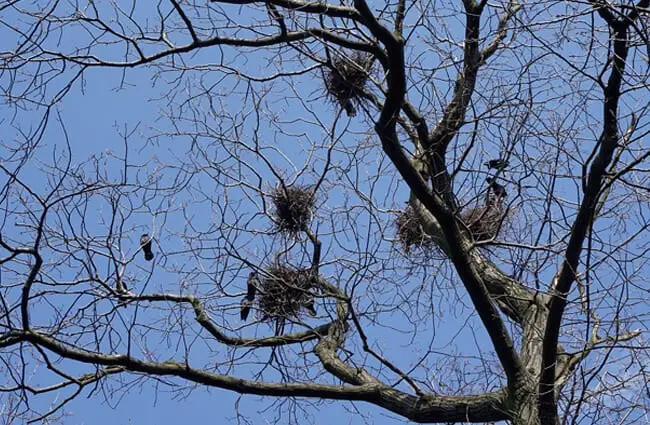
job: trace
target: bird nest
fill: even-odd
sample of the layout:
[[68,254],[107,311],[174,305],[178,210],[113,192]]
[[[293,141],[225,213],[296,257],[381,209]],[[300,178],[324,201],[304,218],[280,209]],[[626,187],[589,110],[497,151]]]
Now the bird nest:
[[475,241],[478,241],[492,239],[497,237],[502,227],[502,223],[505,216],[503,209],[496,206],[488,205],[484,205],[468,209],[462,216],[463,221],[469,229]]
[[397,228],[397,236],[404,250],[408,255],[412,247],[423,249],[433,248],[435,243],[432,237],[426,233],[419,216],[413,208],[409,206],[398,215],[395,221],[395,224]]
[[313,216],[314,204],[314,196],[312,186],[296,186],[284,188],[282,186],[278,186],[271,191],[271,197],[275,206],[274,215],[275,222],[279,231],[295,234],[301,231],[310,223]]
[[349,56],[342,56],[336,57],[333,61],[333,69],[330,69],[325,76],[325,84],[328,94],[337,101],[343,104],[348,101],[360,99],[364,87],[369,77],[369,73],[372,67],[373,61],[373,57],[366,53],[360,52],[356,52]]
[[260,294],[258,298],[258,306],[263,315],[262,320],[277,321],[282,321],[287,318],[300,318],[302,312],[306,310],[314,314],[314,298],[310,290],[314,288],[314,280],[310,270],[292,268],[285,265],[273,265],[266,270],[265,276],[261,281]]

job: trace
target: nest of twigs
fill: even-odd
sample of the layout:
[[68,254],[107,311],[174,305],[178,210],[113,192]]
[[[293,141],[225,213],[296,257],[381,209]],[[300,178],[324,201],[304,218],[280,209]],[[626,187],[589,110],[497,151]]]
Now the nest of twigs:
[[428,249],[434,247],[435,245],[433,238],[426,233],[420,218],[414,209],[409,206],[398,215],[395,221],[395,224],[397,228],[397,236],[404,250],[407,254],[410,253],[412,247],[423,249]]
[[360,52],[356,52],[348,56],[340,56],[333,59],[333,69],[328,70],[325,76],[325,86],[328,94],[336,101],[345,106],[348,102],[354,101],[358,102],[361,98],[361,94],[369,77],[369,73],[373,64],[373,57],[366,53]]
[[502,208],[492,205],[483,205],[468,209],[462,216],[463,221],[469,229],[475,241],[487,240],[497,237],[501,229],[505,213]]
[[314,287],[313,277],[310,270],[292,268],[285,265],[273,265],[266,270],[265,276],[261,281],[261,290],[258,299],[258,306],[263,315],[262,320],[278,320],[282,321],[287,318],[299,318],[306,310],[315,313],[313,296],[310,292]]
[[279,231],[288,233],[295,234],[303,230],[312,221],[314,206],[314,200],[313,187],[309,186],[296,186],[284,188],[282,186],[278,186],[271,191],[271,197],[275,208],[274,213],[274,220]]

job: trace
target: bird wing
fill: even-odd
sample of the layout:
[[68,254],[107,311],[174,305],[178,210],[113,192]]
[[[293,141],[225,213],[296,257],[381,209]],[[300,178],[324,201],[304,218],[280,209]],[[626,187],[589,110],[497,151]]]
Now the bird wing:
[[253,277],[248,279],[247,286],[247,299],[252,301],[255,297],[257,288],[257,283],[258,281],[256,277]]
[[241,306],[240,315],[241,320],[244,321],[246,320],[249,314],[251,307],[251,303],[248,299],[244,298],[241,302]]

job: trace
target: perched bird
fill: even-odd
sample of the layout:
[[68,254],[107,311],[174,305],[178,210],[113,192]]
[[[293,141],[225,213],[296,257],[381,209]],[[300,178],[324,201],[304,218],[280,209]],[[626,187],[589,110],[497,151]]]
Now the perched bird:
[[504,186],[501,185],[496,182],[494,178],[490,177],[489,177],[485,180],[490,184],[490,188],[495,195],[500,198],[504,198],[507,197],[507,193]]
[[499,158],[500,159],[493,159],[486,162],[483,164],[486,166],[490,169],[494,169],[501,170],[505,169],[509,164],[507,160]]
[[241,307],[240,316],[242,321],[247,320],[251,307],[255,298],[257,289],[259,284],[260,283],[256,272],[255,271],[251,271],[247,280],[247,295],[242,299],[241,303]]
[[154,258],[154,254],[152,252],[152,240],[147,233],[146,233],[141,236],[140,241],[140,245],[144,253],[145,260],[150,261]]
[[128,287],[127,286],[122,278],[118,278],[116,284],[116,288],[117,292],[124,293],[128,291]]
[[357,112],[351,99],[347,100],[342,102],[345,110],[348,116],[349,117],[355,117]]
[[248,297],[244,297],[241,301],[241,304],[240,317],[242,321],[246,321],[251,309],[252,304],[252,300],[249,300]]
[[305,308],[311,316],[316,316],[317,314],[315,306],[314,300],[315,299],[311,298],[303,304]]
[[489,184],[489,188],[486,201],[486,205],[496,205],[494,204],[500,205],[503,199],[507,197],[507,193],[504,186],[497,183],[493,177],[489,177],[485,179]]
[[253,301],[256,295],[256,292],[259,285],[260,284],[259,279],[256,272],[255,271],[251,271],[248,278],[247,283],[247,294],[246,298],[251,301]]

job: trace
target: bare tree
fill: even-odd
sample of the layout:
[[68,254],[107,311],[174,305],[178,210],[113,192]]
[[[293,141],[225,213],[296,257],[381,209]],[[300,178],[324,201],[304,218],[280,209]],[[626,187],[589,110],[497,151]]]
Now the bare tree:
[[[0,279],[0,352],[4,422],[55,420],[78,395],[127,392],[134,382],[172,377],[185,384],[176,391],[202,386],[267,397],[279,409],[295,413],[308,399],[365,402],[417,423],[506,422],[514,424],[647,423],[650,394],[648,386],[648,273],[650,269],[648,144],[649,1],[509,2],[305,2],[300,0],[112,2],[30,2],[7,0],[0,3],[2,117]],[[93,142],[68,136],[75,123],[61,114],[71,96],[119,75],[118,94],[150,77],[159,93],[157,121],[119,129],[122,149],[106,151],[100,145],[83,161],[76,152]],[[43,410],[31,400],[66,393]],[[32,381],[33,369],[45,379]],[[114,114],[108,106],[96,115]]]

